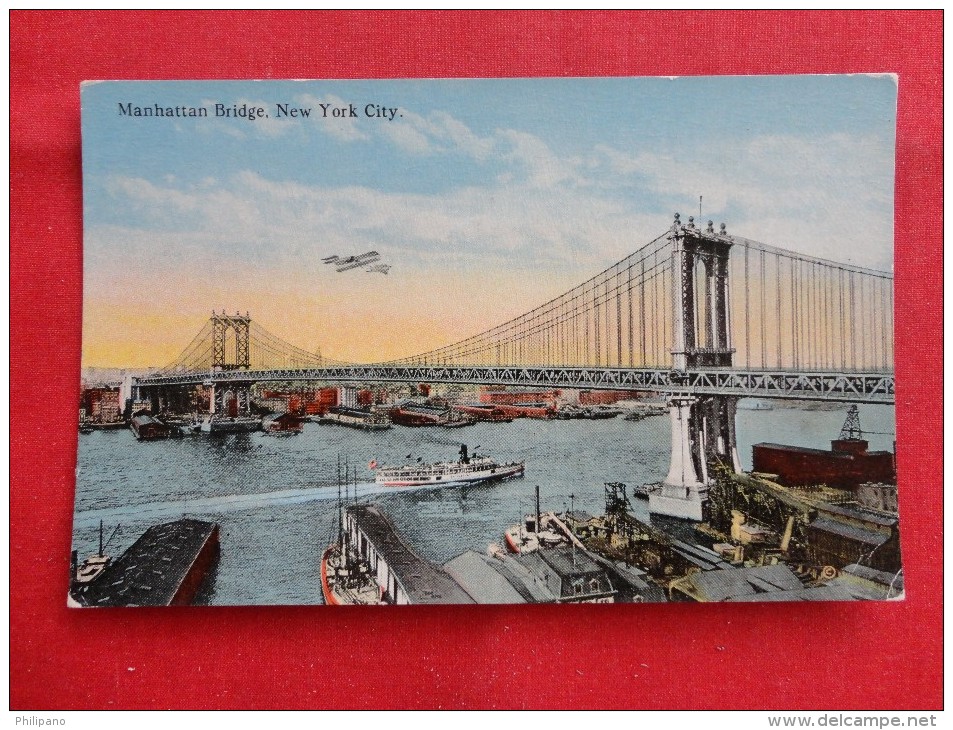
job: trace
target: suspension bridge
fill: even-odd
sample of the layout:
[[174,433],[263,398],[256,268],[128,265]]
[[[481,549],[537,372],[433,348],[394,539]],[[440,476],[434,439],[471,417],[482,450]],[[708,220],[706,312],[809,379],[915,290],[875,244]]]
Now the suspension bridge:
[[709,480],[708,465],[713,457],[740,470],[735,444],[735,407],[739,397],[893,404],[894,400],[893,349],[893,279],[892,274],[796,253],[727,233],[725,225],[701,227],[691,217],[684,223],[676,213],[672,227],[630,255],[576,287],[522,315],[454,343],[408,357],[380,363],[355,363],[335,360],[298,348],[265,330],[247,315],[214,314],[174,363],[132,384],[137,396],[167,401],[185,388],[203,384],[212,389],[211,413],[248,412],[250,387],[259,382],[434,383],[652,391],[666,396],[672,419],[672,460],[654,511],[696,518]]

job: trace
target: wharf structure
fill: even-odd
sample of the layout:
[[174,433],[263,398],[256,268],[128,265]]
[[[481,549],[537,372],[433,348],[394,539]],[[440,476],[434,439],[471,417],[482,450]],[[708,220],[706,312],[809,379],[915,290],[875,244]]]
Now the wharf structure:
[[384,430],[391,427],[390,419],[386,412],[376,411],[368,407],[331,407],[317,421],[323,424],[336,424],[364,430]]
[[450,604],[473,603],[473,599],[453,579],[446,571],[421,557],[395,528],[390,520],[376,505],[352,505],[345,510],[345,526],[350,544],[357,550],[358,559],[367,563],[375,576],[385,603],[400,605],[421,604]]
[[597,557],[617,565],[624,564],[644,572],[646,578],[666,591],[669,600],[724,601],[885,600],[902,596],[903,589],[896,515],[868,509],[850,501],[850,493],[832,489],[797,490],[725,470],[712,490],[708,504],[709,520],[696,528],[715,543],[710,547],[686,542],[633,518],[623,483],[606,483],[606,515],[597,518],[581,511],[572,511],[554,522]]
[[273,434],[286,435],[300,433],[302,430],[302,419],[290,413],[286,412],[284,413],[270,413],[262,418],[262,430],[268,434]]
[[188,605],[193,602],[216,563],[219,553],[219,524],[191,519],[182,519],[177,521],[149,527],[115,562],[108,563],[102,573],[92,581],[84,584],[77,583],[76,554],[74,550],[70,597],[73,605],[84,607],[152,606]]
[[476,403],[468,403],[464,404],[453,404],[452,409],[480,421],[499,422],[511,422],[514,417],[508,410],[503,407],[490,404]]
[[863,437],[857,405],[851,405],[838,438],[831,441],[830,451],[767,443],[760,443],[753,446],[753,472],[767,475],[785,486],[807,486],[821,484],[857,493],[861,484],[874,482],[896,484],[896,467],[894,454],[886,451],[869,451],[869,442]]
[[406,400],[389,411],[390,419],[394,424],[413,427],[430,426],[447,426],[466,425],[474,423],[476,419],[469,415],[457,411],[447,404],[421,403]]
[[856,492],[820,485],[797,487],[785,486],[761,474],[746,475],[721,472],[710,490],[705,510],[707,520],[698,528],[717,541],[715,548],[745,561],[783,560],[792,564],[840,571],[855,563],[879,571],[895,574],[901,569],[898,515],[896,509],[896,489],[893,485],[861,484]]

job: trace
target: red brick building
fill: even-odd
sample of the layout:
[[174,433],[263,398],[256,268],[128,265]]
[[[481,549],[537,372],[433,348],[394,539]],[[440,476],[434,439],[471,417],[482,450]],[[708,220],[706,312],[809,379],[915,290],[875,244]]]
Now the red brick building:
[[779,482],[789,486],[800,486],[822,484],[841,489],[854,489],[863,482],[895,482],[894,454],[886,451],[868,451],[868,442],[860,439],[838,439],[832,441],[831,451],[767,443],[760,443],[753,446],[753,471],[777,475]]
[[312,390],[289,392],[266,390],[262,391],[262,399],[269,401],[281,400],[286,402],[287,406],[283,408],[270,407],[271,411],[313,415],[323,415],[330,408],[338,406],[340,402],[339,389],[334,387],[328,387]]
[[113,390],[105,388],[92,388],[83,391],[81,398],[81,407],[85,408],[88,421],[95,423],[114,423],[122,420],[122,412],[120,407],[118,390]]
[[489,387],[483,387],[480,393],[479,399],[481,403],[489,403],[497,405],[534,405],[541,404],[546,407],[554,407],[557,400],[561,395],[561,390],[541,390],[507,391],[496,390]]

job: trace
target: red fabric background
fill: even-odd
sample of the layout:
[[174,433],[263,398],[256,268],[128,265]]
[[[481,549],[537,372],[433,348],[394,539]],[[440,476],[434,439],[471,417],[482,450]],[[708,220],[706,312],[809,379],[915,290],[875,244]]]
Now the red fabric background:
[[[622,13],[180,13],[13,12],[11,16],[11,706],[15,709],[123,708],[520,707],[629,708],[777,708],[934,709],[941,706],[942,506],[941,179],[941,12],[716,12]],[[68,611],[65,606],[77,437],[72,408],[78,397],[82,277],[82,230],[79,84],[84,79],[299,78],[758,74],[892,72],[900,75],[896,214],[897,410],[907,601],[887,604],[685,605],[391,609],[213,608]]]

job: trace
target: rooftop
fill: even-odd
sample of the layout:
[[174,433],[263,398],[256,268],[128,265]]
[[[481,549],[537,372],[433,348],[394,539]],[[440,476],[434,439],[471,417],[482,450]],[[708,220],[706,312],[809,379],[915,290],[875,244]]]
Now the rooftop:
[[765,600],[765,595],[781,592],[797,591],[805,588],[800,580],[785,564],[747,568],[736,568],[693,573],[675,582],[671,588],[678,587],[681,592],[699,601],[708,602],[739,600],[747,596],[757,597],[750,600]]
[[850,525],[839,521],[822,518],[818,518],[809,524],[808,530],[824,532],[846,538],[873,547],[881,546],[889,539],[889,535],[882,533]]

